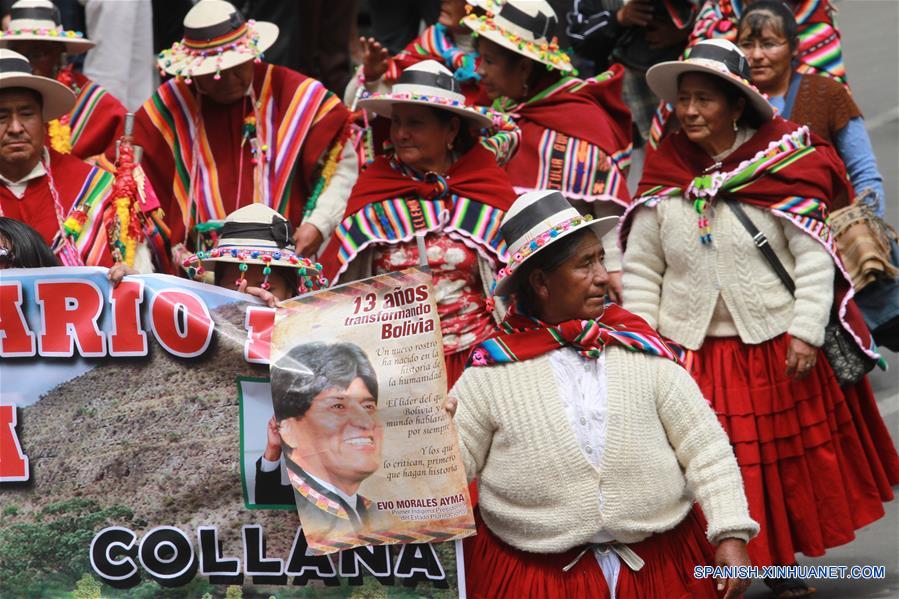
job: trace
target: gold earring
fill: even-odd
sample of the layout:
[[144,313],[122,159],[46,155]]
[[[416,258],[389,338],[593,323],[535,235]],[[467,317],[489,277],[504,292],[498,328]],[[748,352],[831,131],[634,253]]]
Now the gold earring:
[[447,143],[446,146],[448,150],[452,150],[453,148],[453,142],[451,141]]
[[733,127],[733,131],[736,132],[739,130],[736,118],[733,122],[732,127]]

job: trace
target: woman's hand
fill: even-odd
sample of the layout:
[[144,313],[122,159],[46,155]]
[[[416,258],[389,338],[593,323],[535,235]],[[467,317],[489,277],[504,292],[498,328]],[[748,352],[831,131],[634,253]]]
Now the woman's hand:
[[448,395],[445,403],[444,407],[448,414],[449,414],[450,418],[454,418],[455,413],[457,408],[458,402],[457,398]]
[[362,48],[363,62],[363,73],[366,81],[371,82],[376,81],[382,77],[388,69],[389,51],[373,38],[368,38],[360,37],[359,40]]
[[619,24],[625,27],[631,27],[636,26],[643,27],[649,24],[652,19],[654,10],[652,0],[630,0],[621,8],[616,12],[616,17]]
[[237,291],[254,296],[265,302],[268,307],[273,308],[279,307],[279,303],[276,297],[270,292],[259,287],[249,287],[246,279],[241,279],[238,285]]
[[609,282],[607,286],[609,298],[614,302],[620,305],[622,304],[622,293],[623,289],[622,280],[622,271],[613,271],[608,272]]
[[138,271],[124,263],[117,263],[108,270],[108,279],[114,288],[117,287],[124,277],[128,275],[135,275],[140,274]]
[[300,256],[311,257],[315,255],[324,240],[322,235],[316,226],[309,223],[302,223],[295,231],[293,238],[295,246],[295,253]]
[[786,362],[786,374],[799,380],[805,378],[816,364],[818,352],[817,348],[797,338],[793,337],[788,348]]
[[[751,566],[751,561],[749,557],[745,542],[739,539],[725,538],[719,544],[715,553],[715,565],[732,567]],[[727,589],[723,599],[736,599],[750,586],[750,580],[745,578],[716,578],[718,592]]]

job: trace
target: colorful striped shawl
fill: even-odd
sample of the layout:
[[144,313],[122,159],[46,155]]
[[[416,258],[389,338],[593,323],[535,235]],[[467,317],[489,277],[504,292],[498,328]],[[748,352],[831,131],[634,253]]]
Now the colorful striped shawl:
[[[172,154],[175,165],[173,184],[174,197],[180,209],[185,227],[189,228],[192,224],[225,217],[216,164],[206,134],[200,111],[201,107],[192,89],[182,79],[176,78],[164,83],[144,106],[146,114]],[[296,161],[311,130],[328,113],[340,105],[339,99],[327,91],[321,83],[311,78],[304,78],[295,89],[281,90],[273,82],[276,66],[264,65],[264,75],[256,100],[257,113],[256,136],[260,146],[267,146],[267,158],[260,160],[261,181],[255,187],[253,201],[263,203],[286,215],[291,181]]]
[[425,60],[435,60],[442,63],[453,72],[455,77],[460,83],[469,82],[476,85],[480,78],[476,71],[479,57],[476,51],[466,51],[459,48],[455,43],[445,26],[438,23],[427,28],[401,52],[389,61],[385,79],[389,81],[395,81],[406,68]]
[[[110,252],[106,227],[108,221],[113,215],[109,209],[115,176],[99,167],[92,167],[81,182],[69,213],[82,212],[86,215],[86,219],[78,232],[69,236],[69,240],[73,243],[84,265],[103,265]],[[71,178],[72,172],[65,172],[54,165],[61,155],[51,152],[50,168],[54,174],[54,180],[58,186],[64,178],[66,187],[79,184]],[[54,253],[62,252],[64,244],[61,234],[57,234],[52,243]]]
[[600,318],[596,320],[570,320],[554,325],[544,323],[535,318],[519,314],[513,305],[500,326],[501,331],[498,335],[479,344],[472,351],[467,366],[487,366],[528,360],[560,348],[568,346],[575,348],[584,358],[597,359],[607,345],[620,345],[626,349],[668,359],[681,363],[685,354],[684,350],[672,342],[663,338],[640,317],[615,304],[609,304]]
[[647,163],[638,190],[639,196],[622,217],[620,228],[621,246],[625,249],[633,216],[639,207],[655,208],[661,201],[669,200],[714,203],[720,195],[764,209],[788,221],[820,243],[828,252],[842,276],[838,283],[835,297],[841,322],[863,351],[875,359],[880,359],[872,339],[852,299],[851,281],[838,255],[829,222],[829,207],[832,198],[851,193],[842,162],[832,147],[805,128],[776,116],[772,121],[763,125],[753,137],[720,163],[716,163],[681,131],[668,136]]

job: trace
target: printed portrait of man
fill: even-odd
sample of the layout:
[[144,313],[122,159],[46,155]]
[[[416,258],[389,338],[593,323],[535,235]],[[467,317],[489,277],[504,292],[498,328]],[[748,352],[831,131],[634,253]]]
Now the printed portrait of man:
[[274,415],[283,449],[283,455],[302,524],[306,530],[326,530],[332,535],[348,534],[371,526],[371,501],[358,493],[361,483],[380,468],[382,458],[383,424],[377,412],[378,392],[377,376],[365,353],[356,345],[349,343],[328,344],[317,342],[296,346],[279,359],[272,371],[271,381]]

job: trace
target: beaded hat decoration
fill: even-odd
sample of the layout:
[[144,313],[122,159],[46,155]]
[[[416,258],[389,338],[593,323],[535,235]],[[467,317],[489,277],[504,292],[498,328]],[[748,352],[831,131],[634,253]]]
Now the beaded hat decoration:
[[479,128],[491,127],[494,119],[475,108],[467,105],[458,82],[445,66],[434,60],[426,60],[408,68],[402,73],[394,84],[390,93],[372,95],[358,101],[357,106],[389,118],[392,113],[392,106],[396,104],[417,104],[426,105],[452,112],[468,120]]
[[497,272],[492,295],[507,296],[514,288],[515,275],[526,261],[555,242],[585,227],[591,227],[597,236],[601,237],[617,225],[619,217],[611,216],[595,219],[590,215],[581,215],[559,191],[541,190],[526,193],[518,197],[504,216],[500,229],[508,247],[509,262]]
[[157,64],[164,73],[184,78],[189,85],[193,76],[215,74],[216,79],[220,78],[222,71],[249,61],[260,61],[263,52],[272,46],[278,38],[279,28],[273,23],[253,20],[245,21],[243,15],[231,4],[223,0],[201,0],[185,15],[183,39],[158,55]]
[[683,60],[658,63],[647,71],[646,80],[649,87],[659,98],[672,104],[676,104],[679,78],[683,73],[694,72],[709,74],[737,87],[743,94],[748,102],[764,121],[770,121],[774,116],[775,110],[764,95],[750,81],[750,72],[748,62],[742,50],[730,41],[722,39],[712,39],[699,42],[690,49],[688,57]]
[[85,38],[81,31],[63,30],[59,9],[49,0],[19,0],[10,7],[10,22],[5,30],[0,30],[0,47],[8,47],[9,42],[22,41],[47,41],[65,44],[65,52],[70,55],[82,54],[94,47],[95,43]]
[[289,222],[276,211],[262,204],[255,203],[240,208],[227,216],[219,233],[215,247],[207,251],[200,251],[186,258],[182,264],[191,278],[201,279],[206,271],[213,268],[216,262],[235,263],[239,264],[240,281],[251,264],[263,266],[264,282],[260,285],[267,290],[270,286],[268,280],[274,267],[294,269],[298,277],[297,291],[302,294],[327,287],[329,282],[322,275],[321,265],[295,253],[291,238],[292,228]]
[[23,55],[5,48],[0,48],[0,89],[21,88],[31,89],[39,93],[42,98],[42,117],[45,122],[50,121],[68,113],[75,104],[76,98],[72,91],[65,85],[55,80],[49,78],[33,75],[31,64]]
[[[467,8],[469,14],[461,22],[472,30],[474,36],[482,36],[516,53],[546,65],[550,69],[556,69],[563,72],[575,71],[569,55],[560,49],[556,35],[558,19],[551,5],[546,0],[467,0],[469,4]],[[475,15],[472,10],[475,6],[487,12],[482,15]]]

